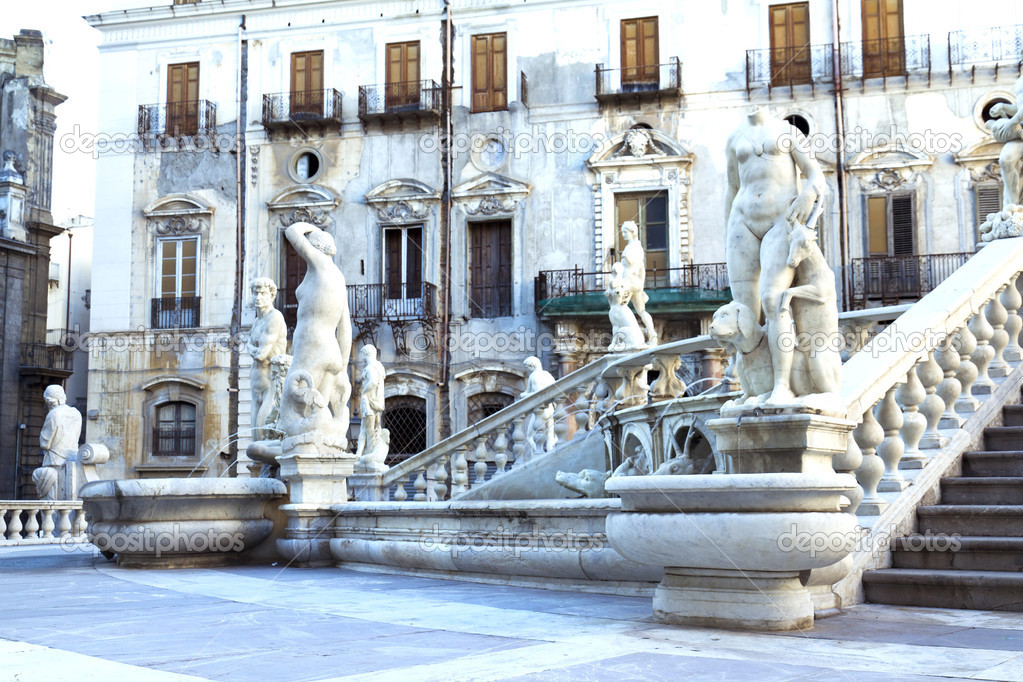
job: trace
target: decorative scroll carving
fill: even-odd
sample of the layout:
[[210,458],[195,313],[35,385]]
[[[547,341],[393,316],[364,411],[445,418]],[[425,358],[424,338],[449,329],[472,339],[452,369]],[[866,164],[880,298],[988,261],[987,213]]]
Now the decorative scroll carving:
[[877,172],[872,180],[872,184],[880,189],[891,191],[900,187],[906,183],[906,179],[897,171],[893,169],[887,168]]
[[429,207],[418,201],[411,202],[402,200],[392,203],[385,203],[375,206],[376,210],[378,221],[382,223],[400,224],[412,221],[420,221],[425,219],[429,214]]

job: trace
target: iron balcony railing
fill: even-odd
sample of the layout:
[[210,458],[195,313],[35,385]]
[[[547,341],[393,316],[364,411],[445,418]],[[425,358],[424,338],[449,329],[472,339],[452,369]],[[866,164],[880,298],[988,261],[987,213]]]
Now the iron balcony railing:
[[1009,62],[1018,66],[1023,64],[1023,24],[1004,26],[996,26],[985,28],[954,31],[948,33],[948,54],[950,79],[953,66],[975,66],[979,64],[994,64],[997,69],[998,62]]
[[[676,268],[650,269],[646,271],[646,289],[679,288],[697,288],[723,291],[729,288],[727,268],[723,262],[711,264],[690,264]],[[610,277],[610,272],[587,272],[579,268],[571,269],[540,271],[535,279],[535,302],[549,299],[595,292],[603,292]]]
[[317,123],[332,122],[340,124],[342,120],[342,94],[332,88],[304,91],[296,91],[263,95],[262,122],[265,128],[296,123]]
[[841,75],[864,79],[873,78],[907,77],[912,72],[926,72],[929,84],[931,76],[931,55],[929,34],[924,35],[902,36],[880,39],[841,43]]
[[974,253],[954,253],[923,255],[881,256],[851,259],[851,303],[853,309],[863,309],[868,302],[878,302],[883,305],[891,305],[916,300],[932,290],[965,263]]
[[216,103],[206,100],[189,101],[158,104],[140,105],[138,110],[137,131],[141,137],[165,137],[182,138],[200,136],[214,136],[216,132]]
[[70,374],[73,370],[73,350],[67,348],[62,344],[36,343],[23,343],[20,349],[20,367],[25,370],[30,370],[63,374]]
[[200,297],[164,297],[151,299],[151,328],[158,329],[199,328],[200,312]]
[[366,284],[349,285],[347,288],[349,299],[350,312],[353,319],[414,320],[432,319],[437,313],[437,287],[431,283],[423,282]]
[[657,93],[670,91],[681,94],[682,88],[681,63],[678,57],[672,57],[664,64],[620,68],[614,69],[606,67],[602,64],[597,64],[595,72],[595,95],[598,100],[608,96],[633,95],[641,95],[645,93]]
[[441,106],[441,87],[432,79],[359,86],[359,101],[358,110],[360,118],[371,116],[383,116],[391,114],[407,114],[424,113],[439,114]]
[[813,92],[817,84],[833,81],[834,68],[833,45],[829,44],[788,47],[746,50],[746,86],[748,95],[754,87],[765,86],[770,90],[777,87],[792,87],[798,85],[810,85]]

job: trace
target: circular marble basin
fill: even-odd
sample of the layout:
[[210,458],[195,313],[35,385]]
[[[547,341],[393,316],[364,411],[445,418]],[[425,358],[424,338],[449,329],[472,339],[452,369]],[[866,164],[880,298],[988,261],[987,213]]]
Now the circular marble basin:
[[275,479],[247,479],[167,478],[163,479],[110,480],[89,482],[81,490],[90,541],[109,557],[117,555],[118,565],[132,567],[189,567],[227,564],[237,561],[240,554],[254,548],[269,537],[273,528],[274,501],[287,494],[285,483]]

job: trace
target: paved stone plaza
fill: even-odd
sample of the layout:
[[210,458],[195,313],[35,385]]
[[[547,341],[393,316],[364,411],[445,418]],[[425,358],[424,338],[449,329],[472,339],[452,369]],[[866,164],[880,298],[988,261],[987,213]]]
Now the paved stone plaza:
[[818,622],[814,631],[782,635],[668,627],[652,622],[649,597],[618,597],[446,581],[335,569],[305,569],[259,566],[214,570],[126,570],[84,551],[68,551],[52,546],[6,547],[0,553],[0,680],[259,680],[401,679],[408,680],[521,679],[558,680],[903,680],[944,679],[1023,680],[1023,619],[1020,614],[865,605]]

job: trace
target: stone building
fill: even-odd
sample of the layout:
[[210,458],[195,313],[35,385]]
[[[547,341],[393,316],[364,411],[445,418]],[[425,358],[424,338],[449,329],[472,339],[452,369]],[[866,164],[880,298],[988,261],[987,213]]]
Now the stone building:
[[54,339],[47,339],[47,302],[50,267],[50,239],[62,231],[54,225],[50,210],[53,145],[57,106],[67,99],[47,85],[43,78],[44,46],[40,31],[23,30],[12,39],[0,39],[0,146],[3,162],[0,172],[0,500],[32,496],[31,472],[41,462],[37,439],[47,411],[42,395],[46,385],[64,382],[72,371],[70,354]]
[[[608,339],[604,277],[621,252],[620,223],[636,219],[647,252],[649,303],[663,341],[699,334],[718,305],[729,298],[724,268],[725,143],[753,103],[765,107],[808,135],[830,186],[820,224],[821,246],[838,272],[846,308],[913,300],[976,250],[978,218],[999,205],[997,147],[983,125],[994,101],[1009,100],[1019,69],[1023,9],[1008,0],[988,3],[986,12],[951,0],[840,0],[830,3],[567,0],[528,4],[499,0],[315,1],[229,0],[172,4],[88,17],[101,33],[101,133],[110,142],[99,152],[92,329],[108,345],[91,356],[89,437],[122,454],[109,473],[122,476],[224,471],[248,425],[246,357],[234,365],[224,340],[254,318],[244,282],[267,275],[280,284],[279,306],[292,322],[302,265],[283,237],[283,229],[299,219],[320,225],[335,235],[359,344],[373,342],[388,370],[385,421],[392,434],[392,453],[412,453],[510,403],[522,389],[525,357],[536,355],[561,375],[601,352]],[[706,356],[683,369],[691,376],[714,370],[720,359]]]

